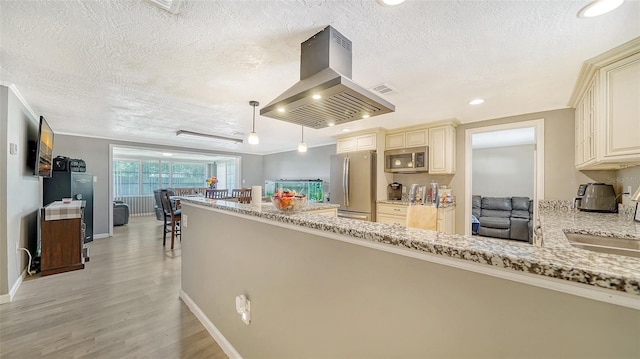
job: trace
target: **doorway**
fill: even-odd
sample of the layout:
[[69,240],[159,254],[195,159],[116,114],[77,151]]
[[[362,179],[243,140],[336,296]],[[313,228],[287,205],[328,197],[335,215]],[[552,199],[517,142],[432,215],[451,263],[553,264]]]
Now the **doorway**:
[[[544,198],[544,119],[533,120],[471,129],[465,130],[465,235],[470,235],[472,231],[472,194],[501,197],[518,196],[529,197],[533,199],[533,221],[536,222],[538,213],[537,204],[539,199]],[[498,161],[503,161],[507,157],[511,163],[504,163],[501,168]],[[533,158],[527,159],[528,154],[532,152]],[[532,178],[522,178],[524,173]],[[478,168],[484,164],[488,168]],[[513,163],[520,159],[522,163]],[[474,193],[478,190],[486,193]],[[475,176],[482,176],[474,179]]]

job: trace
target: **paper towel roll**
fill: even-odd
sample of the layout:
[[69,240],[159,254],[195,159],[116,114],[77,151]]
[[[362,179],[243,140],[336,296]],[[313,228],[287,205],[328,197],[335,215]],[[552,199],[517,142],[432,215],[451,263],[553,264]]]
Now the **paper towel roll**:
[[251,203],[254,204],[261,204],[262,198],[262,186],[252,186],[251,189],[252,190],[251,193],[252,198]]

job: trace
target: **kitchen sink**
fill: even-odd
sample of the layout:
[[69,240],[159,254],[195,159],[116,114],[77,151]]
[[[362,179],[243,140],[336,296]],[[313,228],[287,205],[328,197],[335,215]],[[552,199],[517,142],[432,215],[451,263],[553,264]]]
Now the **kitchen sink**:
[[627,239],[582,234],[570,233],[564,233],[570,244],[575,247],[589,250],[599,252],[626,256],[640,258],[640,241]]

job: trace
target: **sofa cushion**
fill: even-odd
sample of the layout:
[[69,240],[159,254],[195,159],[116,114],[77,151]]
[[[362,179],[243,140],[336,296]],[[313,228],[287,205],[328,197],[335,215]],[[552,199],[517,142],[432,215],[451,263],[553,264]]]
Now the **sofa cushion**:
[[480,217],[479,219],[481,228],[482,227],[495,228],[502,229],[506,229],[510,228],[510,219],[508,218],[492,217]]
[[492,217],[505,218],[509,218],[511,215],[511,211],[507,211],[493,210],[482,209],[481,213],[481,217]]
[[481,200],[481,204],[482,210],[490,210],[511,211],[512,209],[512,205],[511,198],[491,197],[483,197]]
[[512,203],[512,210],[516,210],[527,211],[529,210],[529,198],[527,197],[512,197],[511,201]]
[[529,220],[521,218],[511,218],[510,238],[513,239],[523,241],[529,241]]
[[494,228],[480,227],[478,233],[479,235],[484,236],[497,238],[510,239],[510,229],[498,229]]
[[530,218],[530,214],[528,210],[513,210],[511,213],[511,218],[529,219]]

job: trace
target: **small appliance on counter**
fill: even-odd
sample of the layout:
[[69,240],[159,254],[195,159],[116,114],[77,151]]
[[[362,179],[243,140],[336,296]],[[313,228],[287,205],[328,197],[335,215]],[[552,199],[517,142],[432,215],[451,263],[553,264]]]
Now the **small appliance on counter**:
[[403,185],[399,183],[395,182],[389,184],[387,194],[388,192],[388,200],[402,200],[402,189]]
[[410,189],[409,196],[409,205],[430,204],[430,198],[428,197],[428,193],[427,186],[418,184],[412,184]]
[[614,190],[613,185],[601,183],[589,183],[585,184],[580,184],[577,195],[574,201],[574,206],[582,211],[603,212],[607,212],[614,213],[618,211],[617,198]]

